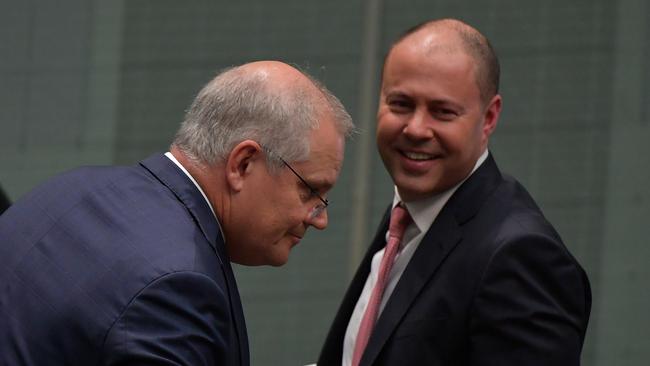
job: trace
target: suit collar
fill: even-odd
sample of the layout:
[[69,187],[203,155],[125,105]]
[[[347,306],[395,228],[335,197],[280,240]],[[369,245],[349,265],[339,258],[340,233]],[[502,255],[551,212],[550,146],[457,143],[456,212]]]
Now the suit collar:
[[176,164],[162,154],[154,154],[139,163],[152,174],[176,196],[187,208],[205,237],[213,248],[217,251],[220,261],[228,261],[228,258],[218,222],[203,196],[194,184]]
[[164,155],[172,161],[190,180],[201,194],[215,217],[216,219],[216,214],[204,191],[202,189],[198,183],[193,177],[178,160],[174,156],[171,152],[166,152]]
[[[463,236],[462,226],[474,217],[487,197],[492,193],[501,180],[501,175],[494,160],[490,154],[486,160],[454,193],[430,227],[422,240],[380,316],[375,327],[361,361],[361,365],[372,365],[383,346],[400,322],[422,289],[449,254],[461,240]],[[374,253],[386,243],[377,237],[370,252]],[[381,232],[387,229],[382,226]],[[362,281],[367,277],[367,269],[366,274]]]
[[449,209],[455,216],[459,224],[463,224],[475,216],[485,201],[503,179],[494,159],[490,153],[484,163],[459,188],[448,204]]
[[187,208],[205,237],[216,252],[224,273],[228,289],[230,306],[234,322],[234,326],[239,346],[240,365],[249,365],[249,355],[247,333],[240,297],[230,262],[226,252],[225,241],[223,237],[216,218],[201,192],[189,178],[173,161],[161,154],[155,154],[139,163],[146,169],[173,193]]

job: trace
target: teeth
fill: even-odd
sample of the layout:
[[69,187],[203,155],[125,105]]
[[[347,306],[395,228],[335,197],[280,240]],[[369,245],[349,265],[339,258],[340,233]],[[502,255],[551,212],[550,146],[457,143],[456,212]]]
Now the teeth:
[[415,160],[429,160],[433,158],[433,156],[429,154],[412,152],[404,152],[404,155],[410,159]]

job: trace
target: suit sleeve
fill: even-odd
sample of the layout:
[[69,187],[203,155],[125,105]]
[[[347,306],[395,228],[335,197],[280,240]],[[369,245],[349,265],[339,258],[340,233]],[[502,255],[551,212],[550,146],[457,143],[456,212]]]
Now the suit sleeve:
[[550,237],[542,235],[529,235],[504,242],[492,256],[479,286],[473,306],[470,327],[470,365],[554,365],[580,365],[580,355],[591,304],[591,296],[588,281],[583,271],[562,245]]
[[229,318],[230,319],[227,293],[208,277],[202,274],[191,272],[176,272],[162,277],[154,281],[141,291],[132,301],[109,331],[104,346],[104,365],[216,365],[225,363],[228,344]]

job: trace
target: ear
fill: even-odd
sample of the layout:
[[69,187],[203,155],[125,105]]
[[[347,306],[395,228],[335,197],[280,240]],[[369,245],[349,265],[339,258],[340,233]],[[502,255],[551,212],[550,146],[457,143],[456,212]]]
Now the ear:
[[250,175],[254,165],[261,161],[263,159],[262,148],[258,143],[252,140],[244,140],[238,144],[233,148],[228,156],[226,163],[226,180],[229,188],[237,192],[241,191],[244,185],[245,179]]
[[485,110],[483,128],[483,137],[487,140],[492,133],[496,128],[502,105],[502,99],[500,95],[496,94],[491,100]]

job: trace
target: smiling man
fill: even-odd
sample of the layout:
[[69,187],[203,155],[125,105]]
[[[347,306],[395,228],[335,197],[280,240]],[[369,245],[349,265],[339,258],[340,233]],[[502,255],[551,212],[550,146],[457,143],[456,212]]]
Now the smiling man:
[[516,180],[501,173],[488,149],[488,140],[496,127],[503,100],[498,93],[499,67],[497,58],[487,39],[475,29],[457,20],[445,19],[425,23],[410,30],[393,45],[385,59],[377,119],[377,142],[379,153],[395,185],[394,197],[374,239],[347,292],[324,345],[318,365],[455,365],[578,365],[590,311],[591,295],[587,277],[528,193]]
[[337,98],[309,76],[281,62],[267,61],[248,64],[222,72],[199,92],[167,153],[154,155],[131,167],[82,167],[52,179],[17,201],[0,219],[0,365],[249,365],[247,333],[240,300],[230,261],[246,265],[282,265],[310,226],[322,231],[328,224],[326,195],[338,178],[343,158],[345,137],[352,127],[351,119]]

